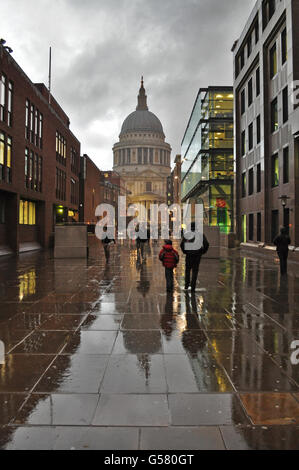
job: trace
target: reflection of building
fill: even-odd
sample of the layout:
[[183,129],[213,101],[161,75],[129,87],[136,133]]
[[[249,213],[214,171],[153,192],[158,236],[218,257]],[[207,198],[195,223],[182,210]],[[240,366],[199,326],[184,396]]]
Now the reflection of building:
[[233,188],[234,172],[233,149],[233,100],[232,87],[210,87],[205,89],[200,89],[182,142],[181,152],[182,158],[181,172],[182,184],[182,202],[187,201],[204,204],[205,222],[212,226],[219,226],[220,230],[226,233],[233,230]]
[[49,93],[45,85],[32,83],[2,44],[0,44],[0,247],[7,247],[0,252],[21,251],[50,246],[53,226],[57,221],[66,222],[78,216],[79,172],[80,143],[69,129],[70,122],[68,117],[51,95],[49,103]]
[[[233,46],[235,68],[234,72],[235,80],[234,86],[236,103],[235,117],[236,127],[236,161],[237,233],[240,241],[271,242],[279,230],[279,226],[284,225],[288,228],[294,245],[299,245],[299,214],[298,193],[299,189],[298,170],[299,146],[299,105],[293,104],[292,96],[299,77],[299,57],[298,0],[258,0],[239,39]],[[285,208],[279,199],[282,195],[289,196]]]
[[166,203],[166,180],[170,173],[170,158],[171,148],[169,144],[165,142],[165,137],[161,123],[157,117],[147,109],[147,100],[142,80],[138,98],[138,104],[136,110],[127,117],[123,123],[119,138],[119,142],[115,144],[113,148],[114,158],[114,164],[113,169],[120,174],[128,192],[127,201],[128,204],[140,203],[144,205],[149,216],[150,205],[154,203]]

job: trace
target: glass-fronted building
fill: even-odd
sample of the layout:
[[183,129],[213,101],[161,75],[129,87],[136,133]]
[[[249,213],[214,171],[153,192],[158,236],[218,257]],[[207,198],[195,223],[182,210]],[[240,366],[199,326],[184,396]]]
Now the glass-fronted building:
[[213,226],[219,226],[221,232],[226,233],[233,231],[234,221],[233,213],[234,209],[233,198],[234,171],[233,130],[233,87],[210,87],[200,89],[197,96],[184,136],[181,146],[182,162],[181,171],[182,193],[182,202],[204,203],[204,219],[206,224]]

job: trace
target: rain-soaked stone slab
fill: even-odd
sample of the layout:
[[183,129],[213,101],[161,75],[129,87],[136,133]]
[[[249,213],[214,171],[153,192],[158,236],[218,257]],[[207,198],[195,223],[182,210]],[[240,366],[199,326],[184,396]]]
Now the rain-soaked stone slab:
[[19,329],[17,330],[6,327],[2,325],[0,325],[0,340],[4,343],[5,347],[5,351],[8,353],[9,352],[14,348],[15,348],[17,344],[22,342],[23,341],[32,334],[33,330],[23,330]]
[[299,424],[299,408],[298,403],[290,393],[251,393],[245,394],[241,393],[240,398],[247,413],[250,417],[253,423],[257,425],[274,425]]
[[19,353],[40,354],[53,354],[58,353],[71,336],[71,332],[55,331],[34,331],[30,336],[12,350],[13,354]]
[[113,331],[79,331],[74,334],[64,350],[63,349],[63,354],[110,354],[112,350],[117,333]]
[[221,426],[221,431],[225,445],[228,450],[298,450],[299,434],[299,426],[282,425],[280,426],[238,426],[240,427],[232,426]]
[[240,402],[236,395],[223,393],[224,394],[169,394],[169,403],[171,418],[171,424],[177,426],[191,426],[214,425],[243,424],[251,423],[244,412]]
[[295,391],[298,389],[297,385],[290,381],[288,377],[283,370],[278,367],[267,354],[248,355],[242,354],[241,355],[235,354],[231,355],[219,354],[217,356],[218,362],[223,366],[237,391],[244,391]]
[[73,355],[61,355],[57,356],[54,362],[34,389],[33,392],[43,392],[47,393],[51,392],[70,393],[97,393],[99,389],[108,360],[108,356],[101,355],[75,354]]
[[138,449],[138,444],[139,430],[138,428],[96,427],[76,427],[55,427],[58,436],[55,442],[54,450],[124,450],[134,450]]
[[90,425],[98,402],[99,396],[96,394],[53,394],[49,395],[37,394],[32,394],[28,400],[17,415],[15,420],[15,424],[34,425]]
[[225,448],[219,428],[215,426],[204,426],[200,427],[168,427],[164,428],[160,427],[150,428],[141,428],[140,447],[141,450],[220,450],[225,450]]
[[192,330],[184,329],[184,322],[177,330],[163,335],[163,349],[165,354],[173,354],[190,353],[191,355],[195,355],[205,350],[209,346],[206,334],[200,330]]
[[43,330],[76,330],[80,325],[85,317],[85,315],[60,314],[48,315],[46,320],[42,322],[40,329]]
[[11,419],[12,421],[22,404],[25,400],[27,396],[26,394],[1,393],[0,394],[0,425],[10,424]]
[[58,435],[54,427],[46,426],[33,426],[31,427],[9,427],[0,429],[0,448],[7,450],[52,450]]
[[81,326],[81,330],[92,331],[92,330],[99,331],[107,330],[108,331],[116,331],[120,329],[121,322],[123,317],[122,315],[97,315],[89,314],[88,316]]
[[104,426],[169,426],[169,415],[167,399],[167,395],[143,394],[119,395],[101,394],[100,398],[92,424]]
[[124,394],[131,393],[167,393],[167,388],[163,360],[162,355],[155,355],[151,356],[145,353],[134,355],[119,355],[111,356],[105,374],[100,391],[102,393],[120,393]]
[[166,375],[169,393],[222,392],[230,392],[234,390],[230,381],[223,370],[216,362],[211,360],[209,361],[199,353],[197,357],[190,357],[186,355],[170,354],[172,355],[165,355],[165,361]]
[[161,317],[155,314],[124,314],[123,320],[121,324],[121,330],[151,330],[160,329],[161,327],[160,321]]
[[46,369],[54,358],[54,356],[50,355],[24,354],[10,354],[5,356],[5,364],[0,365],[0,392],[25,392],[31,390],[44,373]]
[[113,354],[137,354],[142,353],[153,354],[162,353],[162,346],[161,333],[156,330],[148,330],[144,331],[140,330],[129,330],[125,331],[120,331],[117,336],[113,350]]

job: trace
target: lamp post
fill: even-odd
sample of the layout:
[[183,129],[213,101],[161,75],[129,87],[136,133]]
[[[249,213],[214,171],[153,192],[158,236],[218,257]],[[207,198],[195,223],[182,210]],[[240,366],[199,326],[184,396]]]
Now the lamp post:
[[287,224],[288,226],[286,227],[286,209],[287,201],[291,198],[286,195],[283,195],[278,198],[281,202],[283,209],[283,225],[289,232],[289,224]]

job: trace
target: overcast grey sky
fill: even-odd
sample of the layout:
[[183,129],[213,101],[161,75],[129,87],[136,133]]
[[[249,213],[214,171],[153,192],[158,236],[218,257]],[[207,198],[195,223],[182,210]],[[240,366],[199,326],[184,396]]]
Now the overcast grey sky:
[[180,144],[199,88],[211,85],[231,85],[233,72],[231,47],[242,31],[256,0],[1,0],[1,35],[13,49],[13,56],[33,82],[43,82],[48,86],[48,60],[49,46],[52,46],[52,93],[71,119],[71,129],[81,142],[81,153],[87,153],[101,169],[110,169],[112,165],[112,145],[117,142],[122,122],[136,107],[141,74],[143,76],[150,110],[158,116],[162,123],[167,142],[172,146],[172,159],[180,150]]

